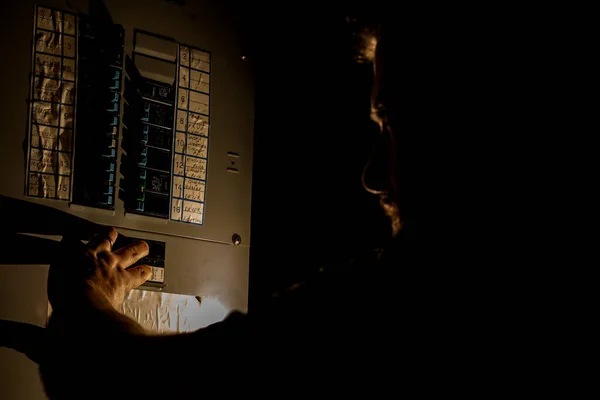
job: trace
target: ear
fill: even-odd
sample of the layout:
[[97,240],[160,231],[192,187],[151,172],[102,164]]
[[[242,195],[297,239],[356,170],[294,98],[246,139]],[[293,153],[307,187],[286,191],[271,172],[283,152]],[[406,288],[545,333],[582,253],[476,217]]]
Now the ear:
[[5,347],[13,349],[25,355],[37,364],[42,360],[45,349],[45,332],[44,328],[30,324],[4,320],[0,320],[0,347]]

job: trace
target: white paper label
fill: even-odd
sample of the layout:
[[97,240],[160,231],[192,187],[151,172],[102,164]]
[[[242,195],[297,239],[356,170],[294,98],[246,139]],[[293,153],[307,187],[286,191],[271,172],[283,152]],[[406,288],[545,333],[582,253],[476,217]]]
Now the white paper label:
[[188,113],[188,128],[187,132],[190,133],[204,136],[208,136],[208,117],[203,115],[192,113]]
[[31,132],[31,146],[35,148],[40,148],[52,150],[55,148],[57,138],[58,128],[39,125],[33,124]]
[[198,201],[202,202],[204,201],[205,187],[205,182],[191,179],[186,179],[184,187],[184,198],[190,200]]
[[196,70],[190,70],[190,84],[189,88],[196,91],[200,91],[205,93],[209,93],[210,75]]
[[34,52],[32,63],[34,72],[30,82],[31,90],[28,163],[27,168],[26,193],[31,196],[45,197],[63,200],[70,200],[71,186],[74,117],[76,85],[76,48],[75,35],[77,31],[77,18],[72,14],[36,6],[35,30],[33,46]]
[[203,225],[206,192],[207,166],[209,139],[210,83],[210,53],[198,49],[194,49],[184,46],[180,46],[178,60],[179,74],[176,100],[177,104],[175,141],[174,148],[171,208],[171,220]]
[[189,134],[187,135],[186,154],[197,157],[206,158],[207,154],[208,138]]
[[185,176],[197,179],[202,179],[203,181],[206,177],[206,160],[193,157],[185,157]]
[[149,277],[149,281],[161,283],[164,283],[164,268],[160,267],[154,267],[153,265],[152,270],[152,275],[150,279]]
[[199,50],[193,49],[191,53],[191,68],[201,70],[206,72],[210,72],[210,54]]

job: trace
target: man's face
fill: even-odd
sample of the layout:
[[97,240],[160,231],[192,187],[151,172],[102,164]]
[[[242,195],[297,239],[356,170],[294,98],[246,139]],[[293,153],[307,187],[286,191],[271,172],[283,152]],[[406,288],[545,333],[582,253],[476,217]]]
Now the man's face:
[[381,205],[385,214],[390,218],[394,237],[398,233],[402,225],[399,206],[398,147],[397,138],[393,135],[400,133],[393,130],[400,117],[400,95],[397,91],[398,76],[389,75],[392,70],[390,66],[392,61],[387,52],[385,37],[381,37],[377,43],[373,62],[374,72],[374,81],[371,96],[371,119],[379,126],[380,134],[376,148],[363,176],[364,184],[368,191],[379,196]]

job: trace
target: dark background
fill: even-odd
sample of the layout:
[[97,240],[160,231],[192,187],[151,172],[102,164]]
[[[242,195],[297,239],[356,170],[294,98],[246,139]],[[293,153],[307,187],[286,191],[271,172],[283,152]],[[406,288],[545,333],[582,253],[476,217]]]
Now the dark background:
[[383,236],[387,235],[387,221],[380,211],[377,198],[365,192],[361,185],[361,173],[370,153],[377,132],[369,118],[372,65],[357,63],[353,26],[347,22],[347,16],[356,15],[367,18],[369,10],[347,7],[325,7],[307,3],[299,4],[284,3],[267,7],[254,4],[231,2],[230,12],[238,17],[245,44],[244,56],[254,69],[256,101],[252,211],[252,238],[250,276],[250,309],[273,292],[299,281],[323,265],[345,262],[361,252],[380,245]]

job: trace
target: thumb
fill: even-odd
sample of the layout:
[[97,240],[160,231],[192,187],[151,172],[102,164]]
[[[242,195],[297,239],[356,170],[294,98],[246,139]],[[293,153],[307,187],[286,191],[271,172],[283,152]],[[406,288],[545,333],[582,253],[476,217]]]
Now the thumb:
[[136,288],[141,285],[149,279],[152,275],[152,268],[147,265],[142,265],[134,267],[124,270],[127,275],[129,284],[129,288],[132,289]]

